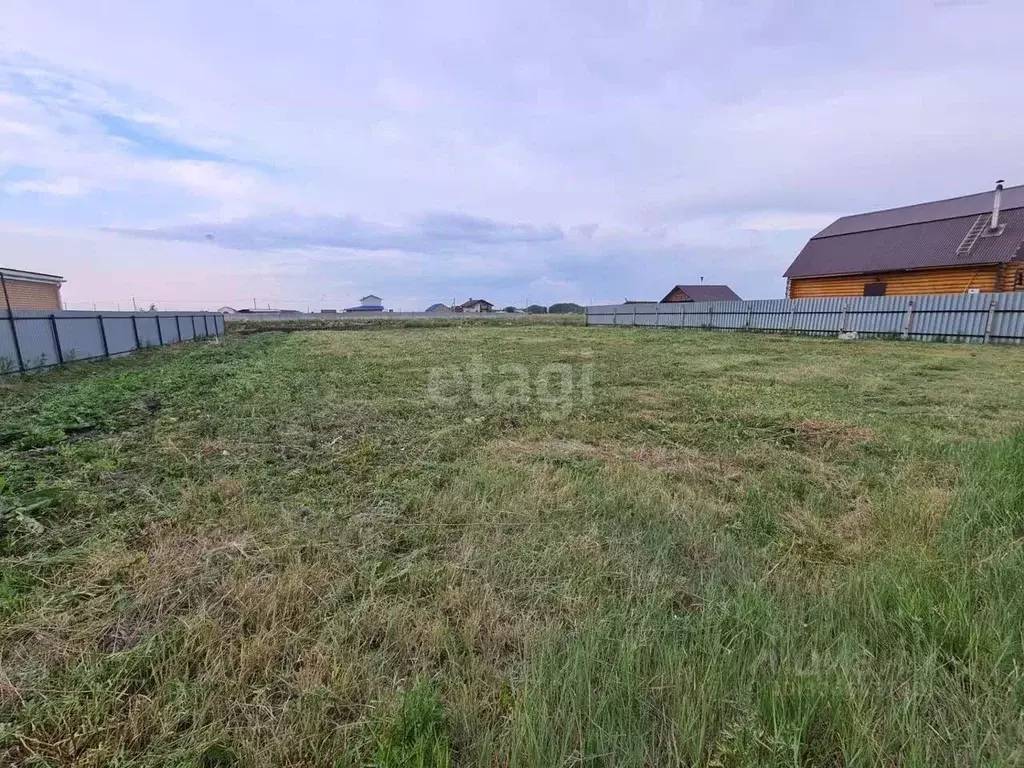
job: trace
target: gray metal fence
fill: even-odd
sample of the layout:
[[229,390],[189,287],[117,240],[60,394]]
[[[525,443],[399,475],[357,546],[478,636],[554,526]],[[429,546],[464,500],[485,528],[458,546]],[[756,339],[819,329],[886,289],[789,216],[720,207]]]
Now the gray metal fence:
[[830,336],[853,332],[859,336],[988,343],[1024,343],[1024,292],[914,296],[756,300],[752,301],[609,305],[586,307],[586,323],[590,326],[609,325],[728,330],[744,330]]
[[148,312],[144,313],[16,310],[12,313],[0,310],[0,374],[45,368],[77,361],[125,355],[145,347],[166,345],[193,339],[222,335],[224,331],[223,315],[213,313]]

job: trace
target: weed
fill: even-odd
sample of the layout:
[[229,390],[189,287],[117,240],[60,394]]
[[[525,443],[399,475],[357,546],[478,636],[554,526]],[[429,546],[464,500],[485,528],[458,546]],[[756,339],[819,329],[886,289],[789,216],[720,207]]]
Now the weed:
[[374,764],[379,768],[448,768],[451,764],[451,746],[447,732],[448,727],[447,718],[440,695],[427,678],[417,678],[412,688],[400,696],[396,707],[382,715],[373,726],[375,746]]

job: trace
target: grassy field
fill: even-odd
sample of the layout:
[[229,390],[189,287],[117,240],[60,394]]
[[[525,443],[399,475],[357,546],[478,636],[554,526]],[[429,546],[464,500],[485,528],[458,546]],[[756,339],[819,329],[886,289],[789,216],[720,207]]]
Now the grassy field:
[[440,314],[417,317],[390,317],[386,315],[373,317],[359,317],[358,312],[299,319],[248,319],[243,313],[227,318],[229,332],[241,335],[274,331],[294,332],[316,330],[379,330],[405,328],[486,327],[516,327],[526,325],[562,326],[567,325],[585,325],[584,314],[542,314],[520,315],[496,312],[485,314]]
[[0,764],[102,766],[584,766],[1003,765],[1024,762],[1024,349],[559,326],[465,326],[236,335],[0,383]]

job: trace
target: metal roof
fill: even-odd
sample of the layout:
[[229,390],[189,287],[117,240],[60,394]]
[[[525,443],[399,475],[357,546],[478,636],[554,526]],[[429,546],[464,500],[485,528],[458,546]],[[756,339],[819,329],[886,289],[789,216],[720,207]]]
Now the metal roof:
[[[977,215],[993,211],[993,190],[959,197],[901,207],[842,217],[817,234],[815,238],[829,237],[854,233]],[[1024,185],[1003,188],[1000,208],[1004,211],[1024,207]]]
[[812,238],[800,252],[783,276],[792,278],[1002,263],[1012,260],[1024,242],[1024,185],[1003,189],[1000,225],[1006,225],[1000,236],[981,236],[966,254],[956,252],[978,217],[992,211],[993,192],[841,218]]
[[0,272],[6,280],[13,280],[53,284],[59,284],[65,282],[64,277],[48,274],[0,267]]
[[664,303],[675,290],[681,290],[693,301],[732,301],[741,300],[739,296],[727,285],[709,285],[702,284],[698,285],[675,285],[662,300]]

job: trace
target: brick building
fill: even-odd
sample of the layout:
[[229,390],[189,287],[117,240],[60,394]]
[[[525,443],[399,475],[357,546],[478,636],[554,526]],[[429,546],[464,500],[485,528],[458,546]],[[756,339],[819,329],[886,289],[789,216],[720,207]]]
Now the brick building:
[[0,311],[25,309],[48,310],[58,310],[63,309],[60,292],[60,286],[65,280],[59,276],[5,268],[0,267]]

